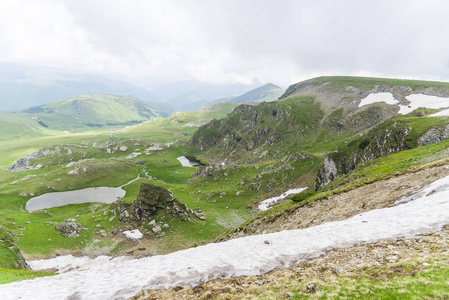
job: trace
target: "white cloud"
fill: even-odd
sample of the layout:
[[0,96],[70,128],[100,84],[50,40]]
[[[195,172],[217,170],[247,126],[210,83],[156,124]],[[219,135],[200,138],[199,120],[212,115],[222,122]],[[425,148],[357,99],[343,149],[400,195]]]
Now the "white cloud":
[[336,74],[344,75],[373,74],[380,76],[449,80],[449,44],[444,37],[449,35],[449,26],[446,15],[449,5],[446,1],[358,1],[352,0],[332,1],[328,0],[308,1],[278,0],[180,1],[168,0],[162,1],[124,0],[62,1],[51,0],[17,1],[3,0],[0,15],[0,61],[24,61],[102,73],[123,73],[129,76],[143,75],[197,79],[219,82],[250,82],[256,78],[263,82],[286,84],[313,76]]

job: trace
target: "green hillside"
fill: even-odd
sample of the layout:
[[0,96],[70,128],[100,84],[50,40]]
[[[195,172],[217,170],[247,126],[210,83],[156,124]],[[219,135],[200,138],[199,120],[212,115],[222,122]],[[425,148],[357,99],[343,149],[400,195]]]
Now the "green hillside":
[[60,130],[73,130],[74,128],[91,127],[98,127],[116,125],[126,125],[138,123],[147,120],[168,116],[169,112],[168,108],[156,103],[145,102],[131,96],[117,96],[101,94],[90,94],[71,98],[48,104],[34,107],[27,109],[22,112],[39,118],[48,128]]
[[284,91],[282,88],[271,83],[269,83],[257,88],[252,90],[246,93],[226,101],[233,103],[237,103],[254,102],[259,103],[264,101],[268,102],[277,100],[281,96]]
[[[401,99],[411,93],[449,94],[449,85],[442,83],[422,83],[413,87],[400,80],[335,77],[322,77],[290,86],[282,100],[253,104],[218,103],[194,112],[175,113],[165,118],[157,118],[157,113],[134,98],[99,95],[89,95],[68,99],[15,114],[0,115],[0,126],[5,128],[0,135],[0,214],[6,217],[0,220],[0,268],[25,269],[20,252],[27,258],[47,258],[58,254],[95,255],[101,254],[146,256],[166,253],[199,245],[234,234],[252,234],[258,232],[278,230],[283,227],[270,228],[272,222],[289,217],[314,201],[325,202],[329,196],[361,186],[426,166],[445,163],[448,156],[449,123],[447,117],[428,117],[435,109],[419,109],[407,115],[398,115],[399,106],[377,103],[358,107],[361,99],[380,90],[392,93]],[[77,190],[89,187],[117,187],[124,185],[127,194],[117,204],[89,203],[60,206],[29,213],[24,208],[31,198],[52,192]],[[187,206],[181,219],[173,205],[147,212],[136,206],[135,199],[143,199],[142,184],[170,190],[177,207]],[[289,200],[264,212],[257,210],[260,201],[297,187],[308,187],[315,190],[295,202]],[[78,236],[69,238],[54,228],[70,219],[86,230],[75,232]],[[121,232],[138,228],[145,236],[138,243],[127,240]],[[177,160],[181,156],[194,157],[202,162],[201,166],[185,167]],[[154,222],[161,226],[161,231],[154,230]],[[71,133],[65,132],[63,128],[74,129]],[[21,165],[17,168],[8,168],[14,164]]]

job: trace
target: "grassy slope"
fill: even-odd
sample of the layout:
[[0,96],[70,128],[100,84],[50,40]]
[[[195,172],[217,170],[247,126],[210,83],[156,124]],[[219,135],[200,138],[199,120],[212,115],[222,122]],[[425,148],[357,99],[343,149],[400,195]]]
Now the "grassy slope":
[[371,89],[377,86],[381,86],[383,85],[391,87],[397,85],[408,86],[415,90],[421,88],[432,87],[449,89],[449,83],[445,82],[422,81],[418,80],[395,79],[383,78],[362,77],[342,76],[324,76],[322,77],[318,77],[310,80],[310,84],[318,85],[323,84],[329,82],[333,87],[344,88],[348,86],[352,86],[357,87],[363,89]]
[[[193,180],[191,184],[185,184],[195,168],[182,168],[175,158],[188,151],[181,145],[174,146],[139,157],[145,164],[140,165],[118,160],[114,162],[115,172],[105,171],[105,163],[110,156],[90,146],[95,142],[100,143],[110,139],[111,132],[97,130],[79,134],[47,136],[36,144],[36,139],[31,137],[12,142],[8,141],[0,142],[6,155],[0,160],[0,165],[4,167],[8,165],[15,159],[43,145],[75,144],[88,143],[87,157],[95,157],[94,172],[76,180],[65,175],[67,171],[62,168],[66,161],[55,160],[49,168],[14,174],[0,170],[0,200],[2,204],[1,212],[6,215],[5,220],[22,226],[25,228],[11,228],[12,233],[24,235],[16,237],[16,242],[26,253],[35,255],[54,252],[63,249],[80,250],[86,247],[94,248],[109,247],[109,251],[121,251],[128,246],[105,239],[101,239],[95,232],[95,227],[98,223],[108,232],[120,225],[116,218],[112,223],[108,221],[112,215],[107,212],[108,204],[92,204],[74,205],[51,209],[46,213],[29,214],[20,209],[27,199],[19,195],[25,187],[27,193],[32,192],[38,194],[47,192],[54,189],[63,190],[102,185],[117,186],[134,178],[145,169],[153,177],[157,178],[157,184],[171,189],[175,196],[190,207],[199,207],[205,212],[206,222],[198,222],[187,224],[181,221],[173,221],[164,239],[167,246],[163,251],[172,251],[192,244],[205,242],[221,231],[233,228],[253,216],[247,206],[251,207],[254,200],[262,200],[269,192],[258,191],[239,185],[243,178],[250,182],[261,171],[271,172],[282,157],[275,158],[258,164],[259,169],[246,165],[226,168],[216,182],[211,178]],[[122,141],[132,138],[140,138],[142,145],[134,146],[134,142],[129,142],[129,152],[113,155],[119,159],[125,157],[131,152],[155,142],[170,142],[178,138],[187,140],[196,129],[185,124],[200,122],[201,114],[176,114],[168,119],[154,121],[113,132],[113,140]],[[386,175],[390,176],[395,171],[401,171],[445,154],[447,142],[437,144],[406,151],[379,159],[360,166],[352,175],[360,173],[337,188],[342,189],[374,180]],[[266,179],[265,184],[272,179],[277,179],[279,186],[285,186],[300,174],[309,174],[319,163],[323,153],[315,153],[316,157],[307,164],[299,161],[293,170],[274,172]],[[48,221],[57,222],[80,215],[80,223],[90,229],[77,239],[65,239],[54,229],[54,225],[43,224]],[[323,152],[345,145],[349,136],[339,135],[333,136],[323,130],[313,134],[312,140],[329,145]],[[261,216],[274,216],[288,210],[294,209],[305,204],[287,202],[261,214]],[[138,193],[139,183],[155,179],[145,178],[126,187],[128,193],[124,201],[132,201]],[[304,121],[311,117],[307,109],[292,109],[293,114],[303,116]],[[323,191],[308,201],[320,200],[328,193],[338,192],[338,190]],[[9,184],[28,175],[37,176],[18,184]],[[225,114],[221,109],[213,112],[217,118]],[[279,105],[291,105],[295,99],[289,99]],[[161,222],[167,220],[167,215],[160,215]],[[237,191],[243,191],[242,196],[236,196]],[[281,176],[289,173],[286,181]],[[94,243],[94,238],[101,241]]]
[[63,100],[45,105],[34,107],[24,110],[22,114],[39,118],[44,127],[47,126],[52,129],[73,131],[88,127],[99,127],[107,125],[117,125],[137,123],[150,119],[168,116],[167,110],[159,105],[149,103],[130,96],[117,96],[101,94],[89,94]]
[[[403,121],[413,128],[411,135],[415,139],[408,141],[414,148],[385,156],[358,164],[350,173],[341,175],[329,184],[304,201],[300,202],[287,201],[259,214],[246,222],[239,227],[228,232],[229,233],[239,229],[242,230],[257,219],[266,219],[268,222],[286,214],[293,212],[303,206],[318,201],[325,200],[329,195],[336,194],[353,189],[362,185],[368,184],[407,172],[413,172],[422,168],[428,168],[436,165],[447,164],[449,155],[449,140],[426,146],[421,147],[417,147],[416,140],[426,129],[432,126],[440,126],[447,123],[447,118],[419,118],[412,116],[399,116],[398,119]],[[366,136],[360,136],[344,149],[358,148],[359,143],[370,136],[370,132],[366,132]],[[395,123],[395,121],[386,121],[390,125]],[[385,124],[377,126],[384,128]],[[372,131],[376,131],[375,127]],[[220,236],[225,236],[225,233]]]
[[[143,161],[143,165],[131,162],[124,159],[132,152],[145,149],[153,144],[171,142],[177,139],[188,139],[196,128],[195,124],[207,122],[213,117],[220,118],[234,108],[234,104],[218,104],[210,108],[205,108],[197,112],[177,114],[165,120],[157,120],[119,130],[94,130],[82,133],[68,134],[56,132],[52,135],[37,138],[30,136],[12,141],[8,140],[0,141],[4,154],[0,161],[0,167],[4,168],[20,157],[44,146],[59,145],[62,154],[58,155],[38,158],[35,162],[48,166],[42,169],[18,173],[0,171],[0,213],[5,215],[4,222],[9,224],[5,229],[14,234],[14,240],[29,257],[57,252],[64,253],[64,248],[74,252],[82,250],[115,252],[126,250],[129,244],[115,241],[109,237],[103,239],[95,233],[96,225],[101,225],[103,230],[109,232],[122,226],[117,218],[110,222],[112,215],[108,210],[109,205],[92,203],[77,205],[70,205],[30,214],[22,210],[30,196],[19,196],[23,193],[38,195],[49,192],[71,190],[95,186],[119,186],[147,171],[151,178],[143,178],[125,187],[127,194],[123,201],[132,202],[139,192],[140,182],[151,182],[171,189],[175,196],[190,207],[200,207],[204,210],[207,221],[188,224],[182,221],[174,220],[170,223],[170,229],[164,238],[167,242],[158,248],[162,252],[169,252],[208,240],[219,232],[237,225],[247,218],[248,209],[244,208],[251,203],[248,196],[233,202],[231,195],[236,193],[234,187],[224,189],[228,194],[221,203],[212,203],[204,201],[204,197],[195,195],[198,187],[186,185],[186,181],[190,178],[195,169],[182,167],[176,158],[184,154],[184,148],[180,145],[175,145],[160,151],[152,151],[150,155],[142,155],[137,158]],[[50,222],[56,223],[78,216],[81,224],[90,230],[81,233],[79,238],[69,239],[62,236]],[[106,150],[93,147],[94,143],[100,144],[112,138],[117,142],[128,147],[127,151],[107,155]],[[67,176],[69,169],[64,167],[67,163],[86,158],[96,159],[81,164],[90,170],[79,176]],[[0,267],[15,268],[10,263],[17,259],[14,255],[0,245]],[[203,189],[205,195],[215,189],[221,189],[220,182]],[[168,216],[161,214],[155,218],[168,223]],[[231,175],[229,181],[236,182],[241,179],[237,173],[234,179]],[[71,149],[72,155],[67,155],[66,149]],[[83,149],[72,145],[84,146]]]
[[277,100],[283,92],[281,88],[275,85],[271,84],[267,84],[263,86],[250,91],[242,95],[236,97],[228,102],[236,103],[255,102],[259,103],[265,101],[267,102]]

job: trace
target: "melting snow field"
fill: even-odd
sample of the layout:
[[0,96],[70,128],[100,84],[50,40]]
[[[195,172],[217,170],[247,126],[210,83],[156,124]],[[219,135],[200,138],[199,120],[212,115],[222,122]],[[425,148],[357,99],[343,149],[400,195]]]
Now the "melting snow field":
[[183,165],[181,166],[188,167],[193,167],[201,165],[199,163],[190,161],[187,157],[183,156],[180,157],[177,158],[177,160]]
[[307,188],[297,188],[295,189],[291,189],[280,195],[281,196],[274,197],[264,200],[259,203],[258,209],[262,211],[264,211],[268,209],[278,201],[282,199],[285,199],[288,195],[300,193]]
[[[410,103],[409,105],[399,105],[400,109],[398,113],[404,115],[409,113],[420,107],[431,108],[436,109],[440,108],[449,107],[449,98],[446,98],[434,96],[419,94],[413,94],[405,97]],[[358,108],[373,103],[384,102],[391,105],[396,105],[400,102],[394,99],[394,96],[390,93],[372,93],[365,98],[360,101]],[[449,116],[449,109],[432,115],[430,116]]]
[[370,211],[343,221],[331,222],[308,228],[246,237],[215,244],[210,244],[165,255],[136,259],[128,257],[111,258],[104,256],[92,259],[67,256],[41,261],[29,262],[35,269],[56,267],[63,273],[55,276],[0,285],[0,299],[122,299],[133,296],[141,289],[158,289],[171,287],[177,285],[194,286],[211,279],[231,276],[260,274],[276,268],[288,266],[321,255],[330,249],[353,246],[355,244],[418,234],[436,230],[449,223],[449,176],[433,183],[410,197],[402,199],[393,207]]
[[400,106],[399,114],[407,114],[416,109],[420,107],[423,107],[436,109],[445,107],[449,107],[449,98],[445,98],[441,97],[425,95],[421,94],[413,94],[405,97],[410,102],[409,106]]
[[394,99],[393,95],[390,93],[386,92],[384,93],[373,93],[367,96],[366,98],[362,99],[358,107],[361,107],[370,104],[380,102],[384,102],[388,104],[394,105],[399,103],[399,101]]

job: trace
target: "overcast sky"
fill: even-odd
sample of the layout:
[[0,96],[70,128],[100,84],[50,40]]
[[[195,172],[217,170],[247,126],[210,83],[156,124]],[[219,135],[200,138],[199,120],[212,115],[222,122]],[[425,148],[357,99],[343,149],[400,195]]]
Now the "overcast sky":
[[89,72],[113,74],[118,73],[132,77],[145,76],[157,76],[181,79],[195,79],[224,83],[248,83],[256,80],[286,85],[320,75],[358,75],[423,79],[449,81],[449,1],[445,0],[365,0],[223,0],[219,1],[163,0],[0,0],[0,62],[25,62]]

